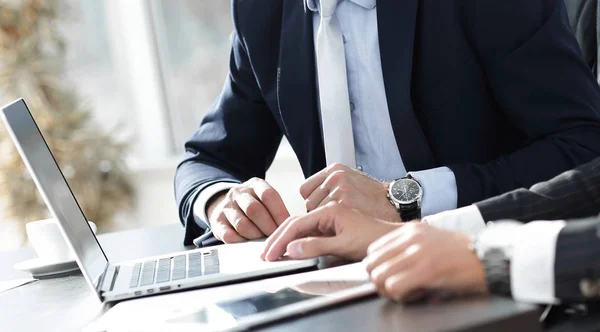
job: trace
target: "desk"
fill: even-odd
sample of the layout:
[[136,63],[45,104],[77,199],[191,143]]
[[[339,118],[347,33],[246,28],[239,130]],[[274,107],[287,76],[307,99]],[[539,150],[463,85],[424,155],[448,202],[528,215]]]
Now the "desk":
[[[284,321],[260,328],[265,331],[361,331],[504,331],[509,330],[534,332],[539,330],[538,322],[539,311],[537,306],[516,303],[507,299],[493,297],[454,301],[439,305],[402,306],[379,298],[370,298],[317,313]],[[0,331],[78,331],[110,308],[100,303],[80,274],[60,278],[41,280],[0,294]],[[179,224],[100,235],[99,240],[110,260],[119,261],[172,252],[187,249],[181,245],[183,230]],[[29,276],[12,268],[13,264],[36,256],[31,248],[0,254],[0,280]]]

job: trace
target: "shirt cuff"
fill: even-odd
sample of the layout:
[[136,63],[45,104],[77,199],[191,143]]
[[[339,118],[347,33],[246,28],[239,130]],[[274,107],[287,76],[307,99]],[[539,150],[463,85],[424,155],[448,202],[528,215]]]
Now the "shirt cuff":
[[452,170],[447,167],[441,167],[437,168],[409,173],[423,188],[422,209],[422,217],[449,210],[456,209],[458,196],[455,176]]
[[535,221],[521,226],[515,230],[513,241],[513,255],[511,261],[511,285],[512,295],[515,300],[525,302],[551,304],[560,302],[555,296],[555,276],[554,271],[557,239],[561,230],[565,225],[566,221]]
[[217,182],[208,186],[202,190],[196,199],[194,203],[194,214],[198,217],[210,228],[207,213],[207,205],[208,201],[216,195],[221,192],[226,191],[237,185],[237,183],[231,182]]
[[459,209],[444,212],[429,216],[422,220],[435,227],[469,234],[474,236],[478,234],[486,228],[486,224],[478,208],[474,205],[470,205]]

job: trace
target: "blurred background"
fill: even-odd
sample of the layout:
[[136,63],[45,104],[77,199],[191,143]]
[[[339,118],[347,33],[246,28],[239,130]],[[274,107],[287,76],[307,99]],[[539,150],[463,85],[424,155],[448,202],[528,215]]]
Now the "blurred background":
[[[173,195],[173,178],[176,166],[183,156],[183,142],[189,138],[220,91],[227,73],[231,33],[230,0],[0,0],[0,99],[3,105],[23,96],[30,108],[88,218],[98,224],[100,233],[179,222]],[[12,250],[27,245],[24,223],[50,217],[2,124],[0,133],[0,251]],[[303,179],[299,164],[285,140],[266,178],[282,195],[292,214],[303,213],[302,200],[297,191]]]

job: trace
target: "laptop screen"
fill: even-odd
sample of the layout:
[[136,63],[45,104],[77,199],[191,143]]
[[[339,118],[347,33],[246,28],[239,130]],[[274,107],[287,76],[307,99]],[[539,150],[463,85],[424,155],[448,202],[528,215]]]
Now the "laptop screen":
[[10,134],[18,150],[37,186],[47,206],[62,227],[63,232],[76,256],[78,264],[89,284],[95,288],[100,276],[104,273],[108,260],[99,244],[57,163],[24,101],[20,99],[2,108],[2,116],[8,128]]

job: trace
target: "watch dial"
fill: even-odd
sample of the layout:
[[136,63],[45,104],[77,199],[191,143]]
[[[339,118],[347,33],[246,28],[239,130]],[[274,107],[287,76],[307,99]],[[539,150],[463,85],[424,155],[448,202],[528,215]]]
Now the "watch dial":
[[391,188],[391,194],[393,198],[403,204],[407,204],[416,201],[419,197],[421,193],[420,187],[416,181],[409,179],[401,179],[396,181]]

